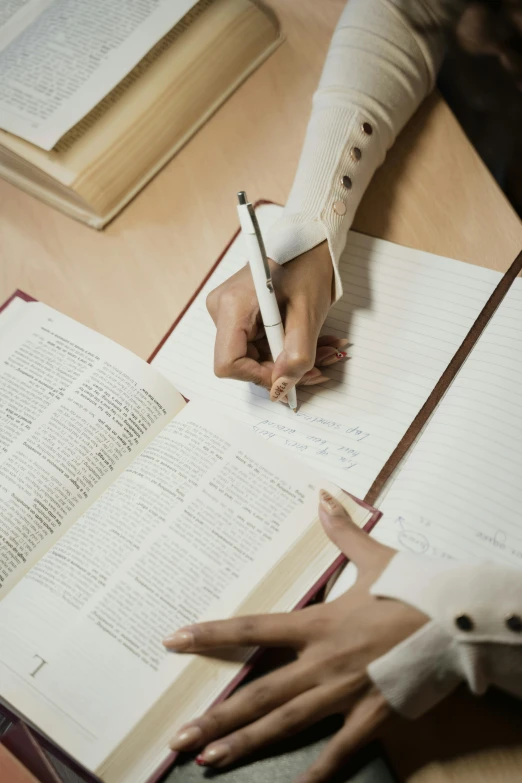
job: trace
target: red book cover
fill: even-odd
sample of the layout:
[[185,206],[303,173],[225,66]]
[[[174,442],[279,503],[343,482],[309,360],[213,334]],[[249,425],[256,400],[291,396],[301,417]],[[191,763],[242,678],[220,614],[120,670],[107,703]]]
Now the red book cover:
[[9,751],[6,746],[0,745],[0,775],[2,780],[11,783],[38,783],[38,779],[30,772],[28,768],[21,763],[16,756]]

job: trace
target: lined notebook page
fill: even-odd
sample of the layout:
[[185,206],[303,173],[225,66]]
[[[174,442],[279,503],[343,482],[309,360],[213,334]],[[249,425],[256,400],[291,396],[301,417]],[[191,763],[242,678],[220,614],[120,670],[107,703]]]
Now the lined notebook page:
[[517,279],[442,401],[391,486],[381,506],[384,515],[374,532],[376,538],[395,547],[441,558],[494,560],[504,564],[521,567],[522,563],[522,417],[521,399],[522,379],[522,279]]
[[[247,423],[262,437],[273,440],[313,465],[332,481],[362,498],[430,393],[501,277],[496,272],[402,247],[351,232],[340,266],[345,295],[332,309],[323,332],[350,339],[350,361],[323,370],[332,380],[318,387],[298,389],[299,412],[295,414],[281,403],[270,403],[266,390],[240,382],[217,379],[212,372],[215,328],[205,308],[206,294],[246,263],[242,238],[238,237],[208,283],[155,358],[154,363],[188,399],[208,399],[222,405],[227,414]],[[257,210],[262,231],[277,218],[282,208],[270,205]]]

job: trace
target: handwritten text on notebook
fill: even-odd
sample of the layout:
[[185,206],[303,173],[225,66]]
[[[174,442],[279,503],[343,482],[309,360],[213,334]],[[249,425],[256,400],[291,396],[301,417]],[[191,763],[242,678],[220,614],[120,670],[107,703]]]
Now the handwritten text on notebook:
[[[236,381],[217,379],[213,373],[214,325],[205,308],[206,294],[246,263],[241,237],[233,243],[214,273],[154,360],[154,364],[188,399],[207,399],[219,404],[227,414],[248,424],[261,436],[293,451],[337,484],[363,497],[433,388],[498,281],[498,273],[351,233],[339,267],[345,294],[331,310],[323,332],[350,339],[349,361],[325,369],[331,381],[318,387],[301,387],[298,391],[299,411],[297,415],[281,404],[271,403],[265,390]],[[259,208],[259,219],[263,232],[278,217],[282,208],[271,205]]]

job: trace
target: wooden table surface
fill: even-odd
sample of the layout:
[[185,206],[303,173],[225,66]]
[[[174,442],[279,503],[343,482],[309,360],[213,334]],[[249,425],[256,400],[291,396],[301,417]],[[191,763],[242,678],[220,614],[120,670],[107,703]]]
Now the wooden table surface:
[[[71,220],[0,181],[0,302],[19,288],[110,337],[144,357],[148,356],[236,229],[235,192],[244,188],[252,199],[264,198],[283,203],[290,189],[310,109],[310,101],[343,0],[271,0],[287,35],[285,43],[236,93],[109,227],[100,234]],[[468,142],[443,100],[436,94],[427,101],[403,133],[374,180],[360,208],[354,225],[358,230],[399,243],[504,271],[522,247],[522,225]],[[400,779],[412,783],[514,783],[522,780],[522,705],[496,695],[486,700],[473,700],[462,693],[416,724],[397,723],[386,733],[385,745]]]

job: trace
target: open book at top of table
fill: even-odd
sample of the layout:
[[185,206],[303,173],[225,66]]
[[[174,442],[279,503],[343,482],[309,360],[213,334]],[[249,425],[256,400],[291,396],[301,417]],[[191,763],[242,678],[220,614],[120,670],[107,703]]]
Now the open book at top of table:
[[[154,355],[150,367],[120,347],[41,304],[14,299],[0,317],[0,456],[0,696],[32,726],[105,783],[142,783],[168,762],[167,741],[176,727],[212,703],[236,678],[243,662],[175,658],[164,653],[160,641],[173,628],[194,620],[250,612],[288,610],[305,601],[340,562],[317,521],[317,489],[322,486],[342,499],[357,523],[371,529],[379,515],[352,496],[372,498],[391,474],[382,508],[391,510],[374,530],[394,544],[437,556],[484,556],[517,563],[520,495],[508,467],[521,461],[522,435],[513,426],[516,390],[522,379],[522,354],[518,331],[522,299],[521,282],[512,280],[522,266],[522,254],[506,275],[351,233],[340,267],[345,293],[329,314],[324,331],[351,339],[351,361],[326,369],[332,380],[320,389],[298,389],[298,414],[270,401],[264,389],[215,378],[211,369],[215,331],[204,305],[206,292],[246,263],[241,240],[236,236]],[[282,208],[264,204],[257,213],[263,231],[277,218]],[[434,414],[401,472],[405,449]],[[473,514],[468,503],[478,485]],[[487,500],[487,514],[474,514]]]
[[89,4],[73,0],[21,0],[17,2],[0,2],[0,130],[0,176],[62,211],[97,228],[102,228],[151,178],[283,39],[274,13],[255,0],[162,0],[135,2],[128,0],[89,0]]
[[174,629],[197,620],[268,611],[290,611],[310,599],[340,563],[339,554],[318,523],[318,492],[323,487],[342,501],[360,526],[372,527],[377,512],[349,496],[316,471],[299,463],[206,403],[186,401],[160,372],[114,343],[40,303],[14,298],[0,316],[0,692],[3,706],[37,728],[79,764],[108,783],[143,783],[170,761],[168,741],[175,729],[213,703],[240,673],[250,652],[235,660],[199,659],[168,654],[160,641]]

